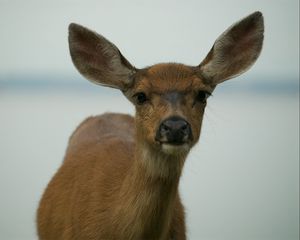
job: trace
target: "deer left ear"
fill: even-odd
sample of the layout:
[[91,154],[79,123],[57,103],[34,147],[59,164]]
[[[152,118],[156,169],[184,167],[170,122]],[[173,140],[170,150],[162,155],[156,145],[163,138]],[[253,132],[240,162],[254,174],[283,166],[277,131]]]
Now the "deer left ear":
[[260,54],[262,48],[264,35],[264,26],[263,17],[261,12],[255,12],[234,24],[223,33],[215,42],[212,48],[206,57],[199,66],[200,74],[213,85],[216,85],[224,81],[237,76],[248,70],[255,62]]
[[69,43],[70,53],[74,64],[81,74],[91,81],[97,84],[119,89],[125,91],[132,83],[132,77],[137,69],[130,64],[115,45],[100,35],[88,29],[77,24],[73,23],[69,25]]

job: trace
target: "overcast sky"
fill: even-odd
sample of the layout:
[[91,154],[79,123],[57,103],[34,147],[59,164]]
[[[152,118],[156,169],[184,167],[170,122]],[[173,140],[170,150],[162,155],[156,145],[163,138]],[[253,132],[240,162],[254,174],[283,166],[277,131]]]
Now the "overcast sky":
[[0,75],[47,74],[78,74],[70,61],[67,42],[67,27],[70,22],[76,22],[86,26],[102,34],[115,43],[130,62],[137,67],[142,67],[158,62],[180,62],[193,65],[199,64],[211,47],[215,39],[231,24],[254,11],[259,10],[263,12],[265,19],[265,40],[264,47],[261,57],[248,74],[255,76],[259,75],[279,79],[284,78],[297,79],[299,75],[299,11],[298,0],[235,0],[221,1],[217,0],[173,1],[166,1],[154,0],[148,1],[136,0],[126,1],[100,0],[94,1],[60,0],[42,1],[0,0],[0,24],[1,28],[0,37]]

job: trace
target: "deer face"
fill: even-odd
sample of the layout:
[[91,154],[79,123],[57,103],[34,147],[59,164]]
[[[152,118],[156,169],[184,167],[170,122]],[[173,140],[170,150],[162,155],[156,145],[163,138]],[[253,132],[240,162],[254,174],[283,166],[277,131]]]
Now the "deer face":
[[205,84],[197,74],[197,69],[180,64],[158,64],[142,70],[135,76],[134,85],[126,95],[136,105],[136,127],[139,135],[139,139],[144,139],[153,146],[166,152],[187,151],[196,143],[199,138],[204,111],[206,104],[206,100],[213,90],[212,86]]
[[197,66],[187,66],[180,64],[159,64],[143,69],[138,69],[132,66],[121,53],[115,45],[100,35],[76,24],[70,24],[69,29],[69,43],[71,56],[74,64],[82,74],[94,83],[120,89],[125,95],[136,107],[136,129],[138,140],[149,144],[157,149],[169,153],[181,151],[187,151],[198,141],[207,97],[211,94],[217,84],[241,74],[251,67],[258,57],[262,48],[264,27],[262,13],[255,12],[230,27],[216,40],[212,48],[204,60]]

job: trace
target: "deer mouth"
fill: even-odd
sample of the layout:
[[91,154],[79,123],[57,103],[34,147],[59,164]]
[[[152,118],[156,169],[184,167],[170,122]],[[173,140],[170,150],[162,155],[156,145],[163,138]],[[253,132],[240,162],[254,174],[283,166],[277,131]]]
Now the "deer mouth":
[[186,152],[188,152],[190,149],[190,143],[187,141],[175,141],[173,142],[160,140],[156,139],[156,142],[159,147],[161,151],[167,154],[172,154],[172,155],[181,153]]
[[177,143],[161,142],[160,145],[161,145],[161,149],[164,153],[171,154],[176,154],[184,152],[188,152],[190,148],[189,144],[186,142]]
[[187,141],[162,141],[156,140],[158,141],[160,145],[167,145],[176,147],[177,146],[179,147],[183,145],[188,144]]
[[187,153],[190,149],[191,148],[191,144],[190,139],[186,138],[182,139],[172,139],[170,142],[170,139],[166,139],[166,138],[161,139],[155,138],[156,142],[159,146],[162,152],[163,152],[169,155],[174,155],[183,153]]

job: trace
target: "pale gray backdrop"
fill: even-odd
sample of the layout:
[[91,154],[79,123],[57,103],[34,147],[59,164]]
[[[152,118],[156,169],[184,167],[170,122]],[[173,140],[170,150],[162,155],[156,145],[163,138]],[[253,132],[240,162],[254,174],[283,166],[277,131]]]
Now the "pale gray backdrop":
[[0,239],[36,239],[35,226],[35,214],[39,199],[47,183],[61,163],[69,136],[73,130],[85,117],[108,111],[134,112],[133,108],[118,91],[98,87],[90,84],[78,75],[69,58],[67,39],[67,27],[70,22],[77,22],[101,33],[117,45],[130,62],[139,67],[159,62],[173,61],[196,65],[203,59],[220,33],[237,20],[257,10],[263,11],[266,26],[265,43],[261,57],[251,70],[240,77],[220,86],[209,101],[204,120],[201,140],[187,161],[180,187],[186,207],[188,235],[191,240],[295,240],[299,238],[299,63],[299,3],[295,0],[285,1],[281,0],[175,1],[133,1],[100,1],[56,0],[42,1],[0,0]]

